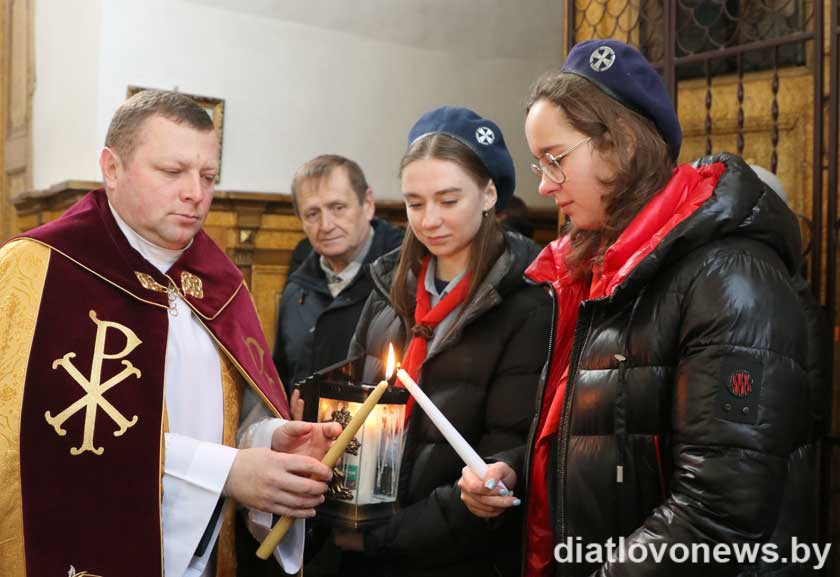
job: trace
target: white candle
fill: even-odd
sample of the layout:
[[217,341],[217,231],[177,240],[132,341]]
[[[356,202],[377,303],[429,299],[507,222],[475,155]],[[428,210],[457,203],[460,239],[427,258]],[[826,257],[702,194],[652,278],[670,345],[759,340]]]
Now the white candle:
[[[410,392],[418,405],[420,405],[429,418],[464,462],[482,481],[487,474],[487,465],[452,424],[422,390],[405,370],[399,369],[396,376]],[[500,480],[497,485],[501,489],[506,489]]]
[[376,473],[376,468],[379,438],[381,434],[381,412],[379,404],[374,409],[362,428],[360,453],[359,454],[360,462],[359,475],[356,493],[356,503],[361,505],[373,502],[373,491]]

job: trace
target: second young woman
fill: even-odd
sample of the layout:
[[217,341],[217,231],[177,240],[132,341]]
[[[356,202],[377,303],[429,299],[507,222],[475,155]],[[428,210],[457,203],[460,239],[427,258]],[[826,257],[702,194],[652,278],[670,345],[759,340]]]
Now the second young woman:
[[[542,287],[526,284],[522,274],[539,249],[532,242],[515,233],[504,233],[496,221],[494,212],[512,196],[515,182],[513,163],[498,126],[467,109],[444,107],[430,112],[419,119],[409,134],[409,147],[401,163],[400,174],[409,225],[402,249],[381,257],[372,267],[375,288],[362,314],[350,351],[353,357],[366,355],[365,381],[374,382],[382,376],[381,362],[391,341],[402,351],[402,365],[480,455],[487,457],[523,444],[535,412],[534,396],[547,356],[553,301]],[[400,511],[385,525],[369,531],[356,543],[389,574],[468,575],[513,574],[518,572],[518,537],[515,519],[489,524],[469,514],[455,485],[464,464],[420,408],[412,407],[407,422],[406,445],[401,464],[399,490]]]

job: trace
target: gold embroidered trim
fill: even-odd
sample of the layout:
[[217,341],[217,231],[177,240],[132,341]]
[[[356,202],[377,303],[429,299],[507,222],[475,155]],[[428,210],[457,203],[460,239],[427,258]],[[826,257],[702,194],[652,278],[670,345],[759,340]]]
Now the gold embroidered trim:
[[236,297],[245,284],[244,279],[227,301],[219,308],[213,316],[207,316],[203,314],[191,303],[185,299],[184,300],[193,312],[198,317],[207,321],[212,321],[216,319]]
[[168,289],[164,286],[159,283],[149,274],[135,271],[134,273],[143,288],[157,292],[163,293],[167,293]]
[[0,342],[0,426],[0,508],[4,512],[0,517],[0,572],[5,577],[22,577],[26,575],[20,463],[20,426],[24,389],[34,334],[51,256],[49,248],[21,238],[0,247],[0,335],[4,335]]
[[75,259],[71,257],[62,251],[52,246],[37,239],[29,237],[21,237],[21,240],[27,240],[39,244],[48,248],[96,276],[139,301],[153,306],[165,309],[169,309],[169,305],[163,305],[159,303],[141,298],[136,294],[130,290],[116,283]]
[[204,294],[203,291],[203,284],[200,278],[186,271],[182,271],[181,276],[181,286],[184,293],[198,299],[203,299]]

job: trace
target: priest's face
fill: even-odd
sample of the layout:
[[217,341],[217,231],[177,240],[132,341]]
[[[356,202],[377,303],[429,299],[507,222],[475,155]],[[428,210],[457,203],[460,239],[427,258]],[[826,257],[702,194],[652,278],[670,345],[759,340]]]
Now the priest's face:
[[148,241],[163,248],[176,250],[186,247],[202,226],[210,209],[218,167],[219,145],[214,131],[198,130],[184,123],[179,124],[161,116],[155,115],[145,120],[139,128],[134,149],[126,158],[107,148],[103,150],[100,162],[109,200],[122,219],[136,232]]

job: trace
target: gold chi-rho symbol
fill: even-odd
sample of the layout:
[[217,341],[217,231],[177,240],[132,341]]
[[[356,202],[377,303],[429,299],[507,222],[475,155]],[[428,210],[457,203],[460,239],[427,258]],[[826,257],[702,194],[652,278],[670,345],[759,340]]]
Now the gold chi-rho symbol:
[[[130,376],[141,377],[141,371],[136,368],[128,360],[122,360],[123,370],[103,383],[101,377],[103,360],[121,359],[129,354],[142,342],[131,329],[117,323],[98,320],[95,311],[90,310],[89,315],[97,327],[90,378],[84,377],[70,360],[77,355],[71,351],[53,362],[52,368],[62,367],[79,384],[86,394],[53,417],[49,411],[45,412],[46,421],[53,426],[58,436],[66,436],[66,431],[61,425],[69,418],[85,407],[84,436],[80,447],[71,447],[70,451],[71,455],[78,455],[86,451],[90,451],[99,456],[104,452],[104,447],[95,447],[93,443],[97,409],[101,408],[118,426],[118,430],[114,431],[114,436],[121,436],[132,426],[138,422],[137,415],[128,420],[109,402],[104,397],[104,393]],[[126,344],[121,352],[114,354],[106,354],[105,350],[108,329],[117,329],[126,337]]]

